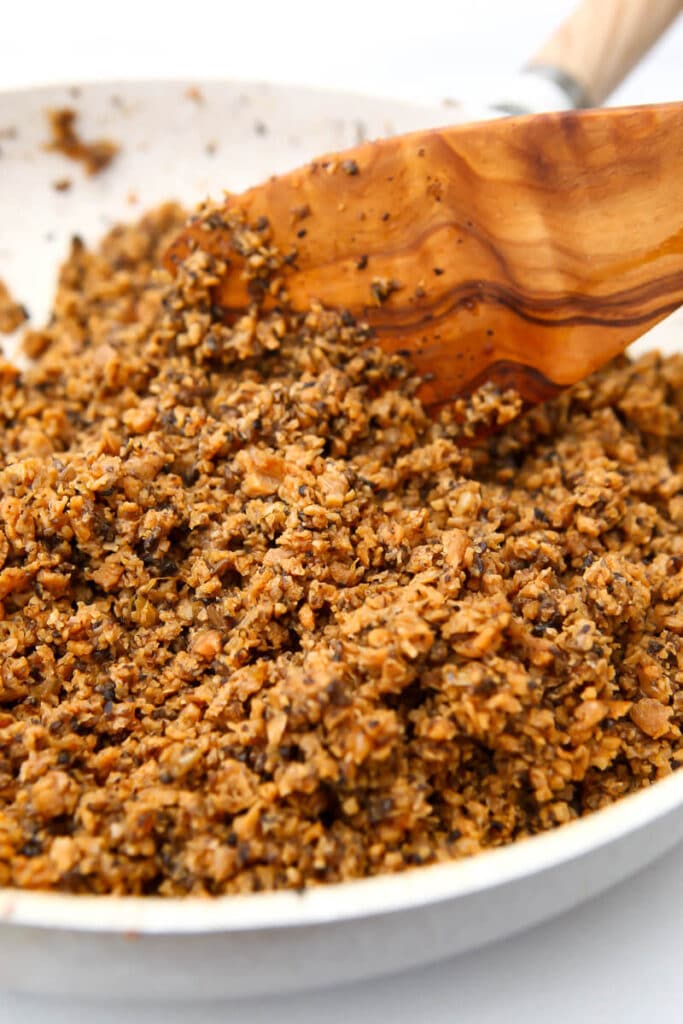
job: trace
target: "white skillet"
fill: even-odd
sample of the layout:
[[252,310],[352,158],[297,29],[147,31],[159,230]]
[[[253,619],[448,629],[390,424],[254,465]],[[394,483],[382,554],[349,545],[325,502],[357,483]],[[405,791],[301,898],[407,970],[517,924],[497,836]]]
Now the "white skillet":
[[[437,960],[511,934],[573,906],[627,877],[683,838],[683,772],[615,805],[561,829],[467,861],[307,891],[224,898],[213,901],[74,897],[0,889],[0,989],[110,999],[203,999],[295,990],[381,974]],[[173,196],[190,203],[207,194],[243,187],[322,152],[354,144],[361,134],[370,137],[454,121],[464,110],[420,108],[357,96],[235,83],[199,83],[199,97],[188,82],[87,85],[73,93],[61,87],[0,94],[0,274],[39,322],[46,314],[57,265],[74,231],[93,241],[116,219],[131,219],[148,206]],[[84,179],[78,168],[40,148],[47,135],[44,109],[64,105],[77,108],[85,137],[107,135],[122,143],[122,153],[114,165],[98,178]],[[683,322],[679,316],[662,325],[638,346],[683,350]],[[531,106],[562,102],[561,86],[550,84],[536,88]],[[56,192],[52,183],[67,176],[75,182],[68,192]],[[520,100],[519,86],[506,99]]]

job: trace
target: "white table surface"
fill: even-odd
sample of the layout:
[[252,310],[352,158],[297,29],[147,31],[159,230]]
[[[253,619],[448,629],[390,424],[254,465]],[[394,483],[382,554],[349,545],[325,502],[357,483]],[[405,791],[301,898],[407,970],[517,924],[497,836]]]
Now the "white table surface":
[[[233,77],[316,85],[432,102],[448,97],[470,98],[517,68],[573,5],[572,0],[422,0],[418,4],[365,0],[345,0],[344,4],[275,0],[248,3],[231,1],[120,0],[108,5],[80,0],[6,0],[2,21],[0,88],[100,78],[184,77]],[[321,1024],[352,1021],[356,1024],[457,1024],[576,1023],[585,1024],[667,1024],[683,1020],[683,847],[679,847],[637,876],[598,899],[525,934],[449,962],[386,979],[282,999],[167,1007],[69,1005],[0,993],[0,1024],[73,1024],[77,1020],[97,1024],[153,1024],[235,1022],[254,1024]],[[683,18],[612,98],[615,103],[679,100],[683,89]]]

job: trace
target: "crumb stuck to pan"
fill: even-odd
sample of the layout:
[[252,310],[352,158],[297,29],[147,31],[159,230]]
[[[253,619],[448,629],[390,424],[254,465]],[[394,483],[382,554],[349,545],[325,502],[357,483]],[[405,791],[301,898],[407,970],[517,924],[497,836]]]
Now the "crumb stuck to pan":
[[[432,422],[423,411],[407,361],[381,353],[362,324],[316,307],[294,317],[282,299],[269,314],[254,310],[227,327],[211,302],[211,286],[223,268],[199,250],[188,256],[173,280],[158,269],[161,254],[183,221],[183,211],[167,205],[133,225],[114,228],[94,252],[77,239],[61,272],[50,324],[25,338],[35,365],[21,377],[6,363],[0,374],[0,884],[83,893],[215,895],[340,881],[478,854],[586,815],[669,774],[681,759],[683,690],[683,357],[620,359],[560,398],[506,424],[501,433],[468,449],[452,416]],[[279,260],[262,223],[257,231],[232,225],[256,295],[280,295]],[[503,422],[518,412],[511,397],[485,393],[474,412]]]
[[91,142],[83,141],[76,130],[77,112],[71,108],[60,108],[47,111],[52,137],[45,147],[49,151],[58,152],[70,159],[82,164],[87,174],[91,176],[99,174],[109,166],[120,150],[118,144],[108,139],[102,139]]
[[203,91],[197,86],[189,86],[184,93],[185,98],[199,105],[203,105],[205,102],[205,97]]
[[25,306],[15,300],[5,283],[0,278],[0,334],[11,334],[25,322],[28,318],[28,313]]

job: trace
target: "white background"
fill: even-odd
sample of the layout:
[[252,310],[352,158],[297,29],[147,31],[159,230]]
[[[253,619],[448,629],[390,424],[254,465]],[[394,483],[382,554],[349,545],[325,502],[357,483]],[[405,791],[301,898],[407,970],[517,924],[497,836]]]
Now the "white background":
[[[497,76],[512,72],[529,58],[561,20],[574,8],[576,0],[338,0],[131,0],[0,0],[0,87],[105,78],[186,77],[229,77],[326,86],[417,100],[439,101],[445,97],[467,99]],[[613,98],[622,103],[680,99],[683,52],[683,18]],[[644,0],[654,7],[660,0]],[[598,9],[604,0],[592,0]]]
[[[573,6],[572,0],[423,0],[416,3],[350,0],[340,3],[257,0],[185,0],[115,0],[106,4],[73,0],[0,0],[0,88],[101,78],[187,77],[232,77],[316,85],[431,102],[448,97],[469,101],[522,64]],[[527,934],[451,962],[382,981],[285,999],[196,1008],[73,1007],[62,1003],[46,1004],[0,993],[0,1024],[72,1024],[77,1019],[99,1024],[236,1021],[251,1024],[319,1024],[352,1021],[356,1024],[472,1022],[477,1024],[563,1022],[639,1024],[651,1020],[661,1024],[683,1021],[683,848],[678,848],[646,871],[597,900]],[[682,98],[683,23],[683,18],[614,96],[613,102],[632,103]]]

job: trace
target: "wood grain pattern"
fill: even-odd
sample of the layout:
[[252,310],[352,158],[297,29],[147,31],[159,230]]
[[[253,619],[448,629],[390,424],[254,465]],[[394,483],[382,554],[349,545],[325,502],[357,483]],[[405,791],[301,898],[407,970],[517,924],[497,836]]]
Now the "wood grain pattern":
[[[285,271],[291,306],[304,310],[314,298],[369,322],[385,350],[408,352],[423,380],[422,399],[436,407],[488,380],[515,387],[530,402],[540,401],[586,376],[683,303],[683,103],[659,106],[540,115],[425,131],[368,144],[313,163],[228,200],[252,222],[267,216],[277,248],[297,255]],[[172,246],[166,263],[171,266],[198,242],[211,252],[230,255],[231,267],[214,296],[229,317],[250,303],[229,239],[219,227],[208,231],[195,224]],[[383,302],[381,282],[394,282]]]

